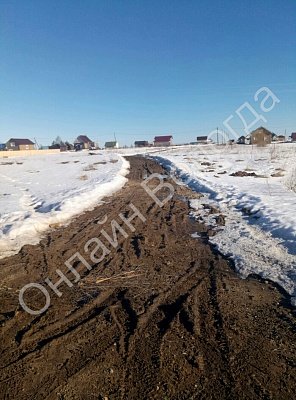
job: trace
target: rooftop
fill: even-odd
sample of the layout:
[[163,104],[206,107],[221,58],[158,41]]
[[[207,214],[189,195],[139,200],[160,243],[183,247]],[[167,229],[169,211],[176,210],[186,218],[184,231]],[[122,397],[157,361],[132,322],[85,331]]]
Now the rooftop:
[[168,136],[156,136],[154,139],[155,142],[168,142],[174,137],[170,135],[166,135]]
[[26,139],[16,139],[12,138],[6,143],[13,142],[18,146],[19,145],[34,145],[34,142],[30,141],[32,140]]

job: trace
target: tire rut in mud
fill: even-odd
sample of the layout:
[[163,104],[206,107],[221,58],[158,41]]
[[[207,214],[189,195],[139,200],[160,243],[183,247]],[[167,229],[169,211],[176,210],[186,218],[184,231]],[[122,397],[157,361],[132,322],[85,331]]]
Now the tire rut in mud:
[[[253,278],[242,280],[235,274],[227,260],[215,251],[207,240],[208,227],[189,219],[190,208],[188,198],[195,196],[190,190],[166,178],[175,187],[175,196],[160,208],[141,186],[142,179],[153,173],[165,173],[161,166],[151,160],[140,157],[130,157],[131,169],[127,185],[102,205],[82,215],[67,226],[51,232],[36,246],[24,246],[19,254],[0,261],[1,335],[0,398],[11,399],[234,399],[293,399],[296,387],[295,316],[284,304],[282,294],[269,282],[260,282]],[[76,262],[75,267],[82,277],[71,289],[66,285],[58,287],[63,294],[60,298],[51,291],[51,305],[43,315],[33,316],[24,312],[18,303],[18,292],[26,283],[35,282],[43,284],[47,276],[55,283],[58,279],[56,268],[65,271],[64,262],[77,251],[91,264],[91,271]],[[118,234],[118,245],[107,254],[102,262],[93,263],[83,248],[89,239],[97,237],[103,240],[102,229],[112,237],[110,223],[114,219],[128,235]],[[134,204],[145,218],[145,222],[136,217],[132,222],[135,231],[130,231],[119,217],[120,212],[128,219],[132,214],[130,203]],[[44,298],[37,293],[32,293],[29,303],[39,308],[44,304]],[[196,239],[190,235],[198,231],[201,237]],[[102,223],[107,215],[107,222]]]

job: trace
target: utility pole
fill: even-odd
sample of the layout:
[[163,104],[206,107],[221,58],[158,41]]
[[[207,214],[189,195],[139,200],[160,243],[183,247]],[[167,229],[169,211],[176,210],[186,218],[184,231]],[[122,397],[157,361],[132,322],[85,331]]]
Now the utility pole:
[[39,146],[35,137],[34,138],[34,139],[37,150],[39,149]]
[[217,144],[219,144],[219,140],[218,127],[217,128]]

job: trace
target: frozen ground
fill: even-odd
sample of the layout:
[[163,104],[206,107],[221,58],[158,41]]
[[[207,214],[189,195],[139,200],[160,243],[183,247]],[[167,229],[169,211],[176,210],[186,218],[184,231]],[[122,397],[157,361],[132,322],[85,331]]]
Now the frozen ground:
[[101,152],[91,155],[86,152],[69,153],[9,158],[0,158],[0,177],[1,181],[0,192],[0,259],[18,251],[25,244],[37,244],[43,232],[50,227],[66,223],[73,217],[78,215],[84,211],[98,205],[103,197],[111,194],[122,187],[126,181],[125,175],[128,173],[129,163],[119,155],[115,153]]
[[[213,226],[217,233],[211,239],[221,252],[230,256],[234,259],[238,271],[244,276],[255,273],[278,283],[288,291],[292,296],[296,296],[296,195],[295,191],[296,179],[296,144],[289,143],[272,145],[262,148],[241,145],[227,146],[217,146],[213,145],[184,147],[169,149],[163,149],[153,155],[170,170],[176,176],[196,191],[201,191],[205,196],[201,199],[192,201],[192,205],[195,209],[194,216]],[[218,209],[226,216],[226,225],[222,228],[216,225],[215,214],[206,207],[207,203]],[[231,176],[236,173],[243,176]]]

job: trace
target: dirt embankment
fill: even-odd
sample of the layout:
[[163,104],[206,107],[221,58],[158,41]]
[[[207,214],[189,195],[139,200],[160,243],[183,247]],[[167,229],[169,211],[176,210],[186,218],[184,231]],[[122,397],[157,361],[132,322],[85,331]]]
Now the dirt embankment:
[[[161,208],[157,205],[140,184],[144,176],[154,172],[163,172],[159,165],[139,157],[130,157],[131,171],[127,186],[103,205],[83,215],[66,227],[52,232],[37,246],[26,246],[16,255],[0,262],[1,340],[0,399],[136,399],[294,399],[296,387],[295,375],[296,359],[296,320],[281,294],[271,284],[254,279],[242,280],[234,273],[226,260],[214,252],[207,240],[207,227],[191,221],[188,217],[190,209],[186,197],[193,196],[190,191],[175,185],[176,195]],[[46,286],[50,294],[50,306],[45,313],[34,316],[27,313],[18,305],[18,290],[30,282],[36,282]],[[119,245],[109,249],[102,262],[93,262],[85,251],[85,243],[94,236],[107,243],[102,229],[111,235],[110,222],[115,219],[128,235],[119,234]],[[65,284],[58,286],[63,295],[59,298],[44,282],[48,277],[54,282],[58,281],[57,268],[66,271],[64,262],[78,251],[91,266],[91,271],[80,263],[73,263],[81,278],[77,283],[71,271],[66,275],[73,283],[72,289]],[[135,229],[131,231],[119,216],[131,217],[130,201],[134,204],[147,221],[136,218],[131,222]],[[39,308],[44,305],[44,296],[32,288],[25,298],[27,304]],[[191,238],[191,232],[200,232],[200,238]]]

